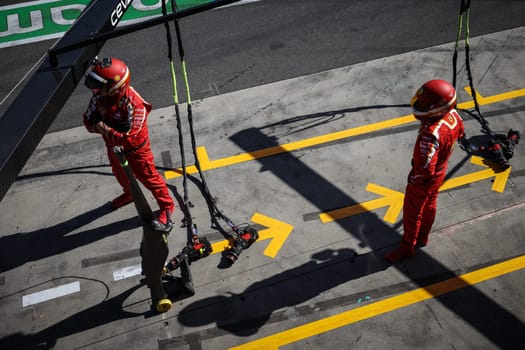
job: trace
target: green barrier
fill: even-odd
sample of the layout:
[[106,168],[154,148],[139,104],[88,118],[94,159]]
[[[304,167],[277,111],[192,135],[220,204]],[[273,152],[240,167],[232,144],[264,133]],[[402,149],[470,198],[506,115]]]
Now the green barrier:
[[[90,0],[67,0],[47,1],[41,0],[32,2],[0,7],[0,48],[4,47],[13,46],[60,37],[67,31],[90,2]],[[154,17],[160,15],[162,2],[158,0],[122,0],[111,15],[116,21],[122,16],[122,24],[129,24],[141,19]],[[178,0],[180,10],[214,2],[214,0]]]

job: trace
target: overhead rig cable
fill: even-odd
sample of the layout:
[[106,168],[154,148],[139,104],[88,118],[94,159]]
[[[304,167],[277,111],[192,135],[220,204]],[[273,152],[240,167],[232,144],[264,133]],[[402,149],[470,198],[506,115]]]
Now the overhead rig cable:
[[[169,260],[165,267],[165,272],[172,271],[180,267],[181,271],[182,285],[189,294],[193,295],[195,291],[193,280],[190,269],[191,262],[209,255],[212,251],[211,243],[205,238],[199,237],[197,227],[193,220],[190,208],[194,206],[189,199],[187,183],[187,179],[186,162],[181,118],[180,114],[178,93],[177,88],[177,82],[173,58],[172,40],[171,33],[168,22],[164,22],[167,40],[168,52],[172,82],[173,96],[180,153],[183,177],[183,201],[180,205],[184,215],[182,222],[182,226],[187,228],[187,240],[186,245],[179,254]],[[162,0],[162,12],[164,16],[167,14],[166,2]]]
[[[211,209],[212,213],[212,226],[216,228],[231,239],[231,248],[226,251],[225,256],[228,261],[232,263],[237,260],[242,250],[246,249],[258,239],[258,232],[250,225],[246,223],[241,225],[237,225],[219,209],[216,203],[216,199],[212,196],[202,170],[198,155],[194,128],[192,104],[188,77],[185,59],[185,53],[180,26],[176,16],[173,20],[175,26],[176,36],[181,68],[187,100],[187,114],[191,143],[195,166],[199,174],[203,195]],[[236,235],[229,234],[220,227],[217,223],[213,221],[216,217],[226,222]],[[171,0],[172,11],[176,14],[177,8],[176,0]],[[185,165],[183,165],[183,176],[187,176],[186,174]],[[175,79],[174,70],[172,70],[173,79]]]
[[459,44],[463,30],[463,21],[465,25],[465,66],[469,82],[470,94],[473,99],[475,112],[467,110],[461,110],[467,113],[479,122],[481,126],[481,132],[485,134],[489,137],[489,142],[485,145],[476,145],[464,139],[461,143],[462,148],[468,153],[478,154],[495,163],[500,170],[504,170],[510,167],[509,160],[514,156],[514,147],[519,143],[520,135],[518,131],[511,129],[506,134],[496,134],[489,128],[489,123],[483,115],[481,111],[476,90],[475,90],[472,71],[470,63],[470,16],[471,0],[461,0],[458,23],[458,28],[452,61],[453,65],[453,85],[456,89],[457,75],[457,66],[458,50]]

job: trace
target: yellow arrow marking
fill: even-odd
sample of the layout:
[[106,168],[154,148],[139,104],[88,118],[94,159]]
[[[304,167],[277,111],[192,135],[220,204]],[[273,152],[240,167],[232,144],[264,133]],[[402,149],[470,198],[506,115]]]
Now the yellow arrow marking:
[[[485,97],[481,96],[476,90],[476,97],[479,105],[486,105],[499,102],[505,100],[517,98],[525,95],[525,89],[521,89],[517,90],[511,91],[504,93]],[[459,108],[465,109],[474,107],[474,100],[465,102],[458,105]],[[464,89],[468,94],[472,96],[472,92],[469,86],[464,88]]]
[[[368,183],[366,190],[383,196],[383,197],[357,204],[322,213],[319,216],[322,223],[327,223],[336,220],[374,210],[380,208],[388,206],[388,209],[384,217],[384,221],[395,224],[403,206],[404,194],[372,183]],[[469,174],[450,179],[444,182],[439,191],[443,191],[491,178],[495,178],[491,190],[502,193],[504,189],[511,171],[511,167],[501,172],[497,172],[486,165],[481,157],[474,156],[470,158],[472,163],[485,167],[486,169]]]
[[[415,121],[412,115],[407,115],[401,117],[357,127],[306,139],[281,145],[254,151],[249,153],[245,153],[216,160],[210,160],[207,152],[204,146],[197,147],[197,156],[203,171],[229,166],[282,153],[289,152],[326,143],[332,142],[347,138],[365,134],[385,129],[410,123]],[[486,105],[525,96],[525,88],[486,97],[482,97],[478,94],[478,101],[480,105]],[[182,175],[182,170],[180,169],[167,171],[163,172],[166,179],[176,178]],[[474,107],[474,101],[469,101],[458,104],[458,108],[466,109]],[[189,166],[186,171],[190,174],[198,172],[195,166]]]
[[320,214],[321,223],[325,223],[370,211],[387,206],[389,207],[384,217],[384,220],[391,223],[395,223],[403,206],[404,193],[393,190],[372,183],[368,183],[366,190],[383,196],[383,197],[358,204],[334,210]]
[[[267,216],[255,212],[250,221],[268,227],[258,232],[259,236],[258,241],[272,239],[264,251],[264,255],[274,258],[277,254],[285,242],[292,231],[294,226]],[[232,242],[229,240],[223,240],[218,242],[212,243],[213,254],[218,253],[230,248]]]
[[258,349],[277,350],[281,347],[292,343],[367,319],[396,310],[479,283],[520,270],[525,268],[525,255],[496,264],[422,288],[417,289],[354,309],[342,312],[338,314],[293,328],[231,348],[229,350],[243,350]]
[[498,192],[502,193],[504,191],[509,175],[510,175],[511,167],[507,168],[506,170],[501,172],[497,172],[492,169],[485,164],[483,158],[474,156],[470,159],[472,163],[485,167],[487,169],[473,173],[465,175],[450,179],[446,181],[442,185],[439,190],[442,191],[462,186],[471,183],[491,178],[495,178],[492,186],[492,190]]

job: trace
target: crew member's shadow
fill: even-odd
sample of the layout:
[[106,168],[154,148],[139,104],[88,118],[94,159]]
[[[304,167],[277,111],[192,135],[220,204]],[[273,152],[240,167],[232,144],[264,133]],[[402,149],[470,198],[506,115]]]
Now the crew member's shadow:
[[[133,293],[143,285],[138,284],[116,296],[77,313],[41,331],[34,334],[29,334],[17,333],[9,335],[0,339],[0,349],[22,349],[26,350],[33,349],[50,349],[54,348],[58,339],[62,338],[104,325],[112,323],[119,320],[147,315],[150,311],[143,313],[138,313],[126,311],[123,306],[126,299]],[[91,342],[86,340],[86,344]]]
[[109,202],[101,206],[88,211],[68,220],[50,227],[30,232],[25,232],[4,236],[0,238],[0,272],[4,272],[12,269],[31,261],[35,261],[71,250],[121,232],[140,226],[140,221],[136,216],[126,219],[114,222],[103,226],[69,235],[73,231],[113,211]]
[[189,327],[198,327],[214,323],[218,328],[239,336],[247,336],[257,333],[260,328],[272,319],[280,319],[275,311],[301,304],[337,286],[352,280],[386,269],[390,264],[386,263],[382,257],[372,252],[359,256],[351,249],[344,248],[337,250],[328,249],[312,255],[312,260],[298,267],[285,271],[266,279],[254,283],[239,294],[232,293],[228,296],[214,296],[194,302],[183,309],[178,316],[180,323]]

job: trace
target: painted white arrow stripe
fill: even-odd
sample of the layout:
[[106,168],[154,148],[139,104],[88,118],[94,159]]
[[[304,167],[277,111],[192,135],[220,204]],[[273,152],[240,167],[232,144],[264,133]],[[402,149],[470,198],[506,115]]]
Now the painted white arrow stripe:
[[113,275],[114,281],[116,281],[132,277],[138,275],[140,275],[142,271],[141,264],[135,264],[137,265],[127,266],[113,271]]
[[78,280],[74,282],[70,283],[45,290],[27,295],[24,295],[22,299],[22,306],[25,307],[64,296],[75,293],[80,291],[80,285]]

